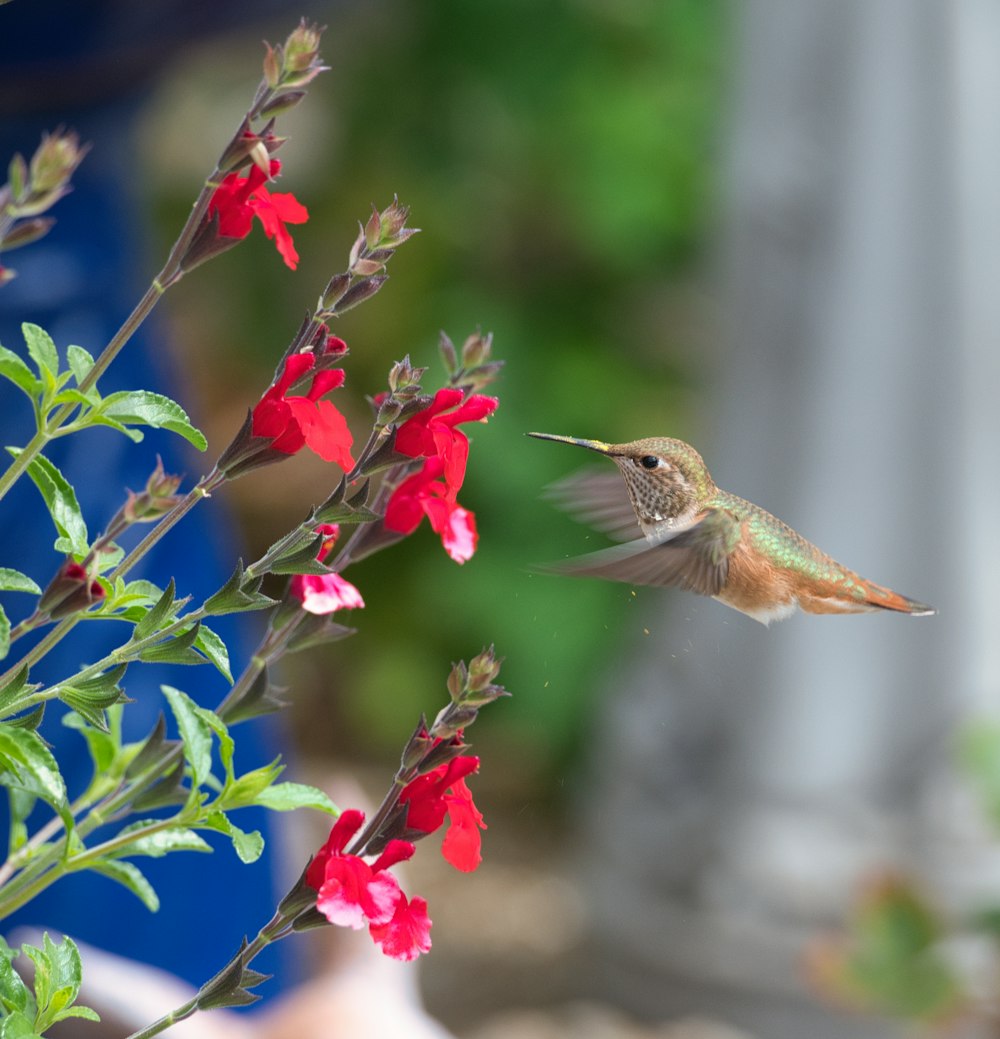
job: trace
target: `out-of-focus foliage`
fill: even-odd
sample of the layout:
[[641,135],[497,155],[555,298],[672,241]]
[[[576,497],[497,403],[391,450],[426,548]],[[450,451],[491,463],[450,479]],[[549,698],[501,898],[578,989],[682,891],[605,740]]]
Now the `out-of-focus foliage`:
[[[505,738],[497,723],[537,747],[537,763],[522,757],[524,770],[558,762],[574,747],[614,643],[639,636],[628,588],[531,575],[530,564],[588,548],[585,533],[538,499],[542,486],[581,464],[576,455],[522,437],[529,428],[618,440],[654,432],[696,437],[689,397],[703,370],[698,296],[690,288],[711,219],[726,26],[721,0],[633,0],[612,4],[572,0],[408,4],[400,1],[311,12],[329,25],[325,52],[333,69],[281,153],[286,173],[280,186],[307,202],[312,220],[295,235],[302,259],[296,276],[280,270],[263,239],[220,260],[194,285],[180,287],[171,317],[181,351],[228,359],[227,379],[198,387],[194,416],[223,439],[264,384],[293,328],[350,245],[354,220],[398,194],[423,232],[394,267],[391,281],[356,329],[349,314],[335,330],[352,344],[347,376],[355,390],[378,391],[389,363],[409,350],[416,364],[437,363],[436,340],[441,326],[458,342],[478,325],[495,333],[496,354],[509,360],[497,389],[502,404],[489,426],[470,430],[474,443],[465,493],[481,524],[480,551],[461,574],[427,531],[425,553],[380,557],[356,571],[367,604],[346,672],[335,647],[320,672],[296,674],[307,738],[315,748],[329,748],[388,713],[408,718],[421,688],[434,681],[442,654],[456,658],[493,641],[504,649],[509,686],[516,695],[480,739]],[[192,188],[186,154],[196,152],[185,115],[220,77],[218,46],[165,84],[147,124],[146,153],[166,226],[174,227]],[[247,540],[264,544],[279,526],[284,473],[243,482],[243,516]],[[374,632],[407,632],[385,653]],[[301,466],[295,479],[315,481],[320,470]]]

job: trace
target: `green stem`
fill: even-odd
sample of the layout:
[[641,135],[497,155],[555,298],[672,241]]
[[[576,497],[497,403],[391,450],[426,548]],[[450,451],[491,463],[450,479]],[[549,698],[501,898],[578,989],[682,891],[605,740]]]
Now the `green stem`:
[[131,1034],[127,1039],[151,1039],[179,1022],[191,1017],[198,1009],[198,998],[197,996],[165,1015],[156,1021]]

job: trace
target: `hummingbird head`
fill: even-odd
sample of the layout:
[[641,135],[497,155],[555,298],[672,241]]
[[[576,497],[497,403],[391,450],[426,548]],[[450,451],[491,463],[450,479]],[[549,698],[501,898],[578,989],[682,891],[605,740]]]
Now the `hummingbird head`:
[[529,433],[533,437],[577,445],[607,456],[616,463],[624,478],[630,499],[640,525],[647,530],[695,513],[717,489],[699,453],[687,443],[673,438],[653,437],[620,444],[608,444],[603,442],[541,433]]

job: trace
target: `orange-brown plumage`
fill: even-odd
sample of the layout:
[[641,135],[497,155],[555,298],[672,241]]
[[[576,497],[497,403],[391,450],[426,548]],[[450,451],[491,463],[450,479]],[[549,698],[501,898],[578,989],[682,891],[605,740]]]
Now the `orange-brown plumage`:
[[669,438],[648,438],[621,445],[543,434],[529,435],[580,445],[612,458],[624,477],[625,498],[621,481],[607,482],[590,477],[565,488],[561,496],[565,503],[617,536],[629,537],[630,515],[645,537],[552,567],[560,572],[597,576],[638,584],[673,585],[711,596],[765,624],[787,616],[797,608],[816,614],[868,612],[881,609],[918,615],[937,612],[930,607],[864,579],[831,558],[783,522],[752,503],[717,488],[700,455],[689,444]]

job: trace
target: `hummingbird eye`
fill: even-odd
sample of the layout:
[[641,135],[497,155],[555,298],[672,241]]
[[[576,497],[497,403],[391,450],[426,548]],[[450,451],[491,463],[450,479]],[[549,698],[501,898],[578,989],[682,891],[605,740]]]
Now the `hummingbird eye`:
[[650,470],[657,468],[660,463],[659,457],[652,455],[647,455],[640,458],[640,463],[645,469]]

